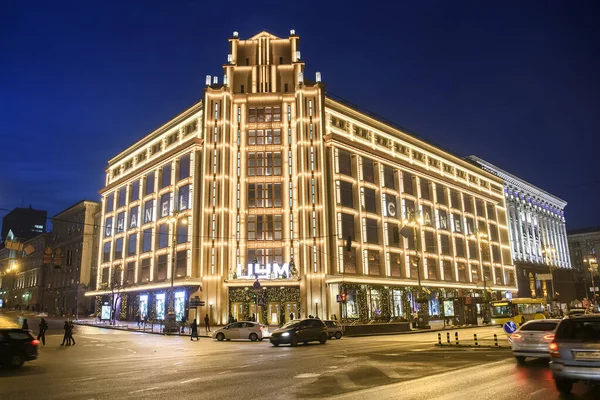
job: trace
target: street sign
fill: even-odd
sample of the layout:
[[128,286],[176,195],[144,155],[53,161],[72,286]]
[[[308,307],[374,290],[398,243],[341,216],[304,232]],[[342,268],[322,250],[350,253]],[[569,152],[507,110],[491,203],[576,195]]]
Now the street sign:
[[545,274],[536,274],[537,281],[538,280],[552,280],[552,274],[548,273],[543,273]]
[[261,287],[261,285],[259,281],[257,279],[253,284],[253,288],[256,289],[260,289]]
[[204,306],[206,305],[205,301],[200,300],[199,296],[195,296],[194,298],[190,299],[189,306],[192,307],[199,307]]
[[342,296],[341,294],[337,294],[336,297],[337,304],[338,303],[342,303],[343,301]]
[[503,326],[503,329],[509,336],[517,330],[517,328],[516,324],[512,321],[507,321]]
[[593,292],[597,292],[600,291],[598,287],[590,287],[589,290]]

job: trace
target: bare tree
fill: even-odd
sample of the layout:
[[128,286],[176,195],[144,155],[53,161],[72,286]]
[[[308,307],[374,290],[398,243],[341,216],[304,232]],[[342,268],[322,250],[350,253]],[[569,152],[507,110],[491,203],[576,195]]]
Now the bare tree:
[[127,282],[123,278],[123,269],[121,266],[117,266],[112,268],[112,272],[110,277],[109,282],[102,282],[101,288],[105,290],[110,291],[111,299],[111,309],[110,324],[113,325],[116,323],[116,311],[117,305],[119,301],[122,297],[124,289],[128,286]]

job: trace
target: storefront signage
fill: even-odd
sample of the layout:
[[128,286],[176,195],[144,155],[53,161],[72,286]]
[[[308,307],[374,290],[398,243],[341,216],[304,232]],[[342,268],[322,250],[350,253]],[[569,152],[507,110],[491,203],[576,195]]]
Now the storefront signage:
[[454,304],[453,300],[444,300],[443,302],[444,312],[444,316],[447,317],[453,317],[454,315]]
[[101,319],[104,320],[109,320],[111,312],[110,307],[109,305],[103,305],[101,309]]
[[281,277],[288,278],[290,277],[290,269],[289,264],[285,263],[280,265],[276,263],[271,264],[267,264],[263,265],[255,264],[248,264],[247,269],[247,274],[244,274],[243,267],[241,264],[238,264],[237,269],[237,279],[277,279]]

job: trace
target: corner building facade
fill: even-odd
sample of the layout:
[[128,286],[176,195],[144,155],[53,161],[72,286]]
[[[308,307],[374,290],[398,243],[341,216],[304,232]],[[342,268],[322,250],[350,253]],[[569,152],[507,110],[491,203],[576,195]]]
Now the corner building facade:
[[[229,39],[230,49],[222,83],[209,76],[202,100],[108,162],[106,186],[102,191],[104,235],[101,241],[97,290],[87,293],[91,296],[105,296],[115,267],[120,267],[130,310],[120,314],[132,318],[142,310],[164,316],[165,303],[174,292],[176,313],[187,311],[190,296],[199,296],[207,305],[198,312],[209,314],[213,323],[225,323],[231,317],[277,324],[291,316],[329,315],[364,321],[404,318],[415,309],[414,296],[418,283],[415,256],[418,252],[422,285],[430,290],[430,314],[441,314],[441,299],[456,299],[456,305],[473,307],[484,288],[502,297],[506,291],[516,291],[501,179],[338,100],[326,96],[319,72],[314,82],[304,78],[305,65],[299,53],[299,37],[292,31],[287,39],[263,32],[243,41],[235,34]],[[405,214],[421,214],[424,224],[417,228],[417,241],[400,235]],[[469,237],[476,229],[489,231],[489,241]],[[337,294],[347,293],[346,304],[336,303]],[[352,251],[345,251],[346,237],[351,237]],[[173,271],[173,292],[169,291]]]

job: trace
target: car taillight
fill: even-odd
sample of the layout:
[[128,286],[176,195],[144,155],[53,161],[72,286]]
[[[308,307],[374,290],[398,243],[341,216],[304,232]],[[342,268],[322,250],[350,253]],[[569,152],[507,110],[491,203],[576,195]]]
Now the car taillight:
[[31,344],[34,346],[38,346],[40,342],[39,340],[35,339],[31,341]]
[[514,333],[513,335],[512,333],[512,338],[517,340],[522,338],[522,335],[518,334],[519,333]]
[[554,334],[547,334],[543,336],[543,339],[546,340],[550,341],[554,340],[555,336]]
[[553,342],[549,344],[549,354],[553,357],[560,357],[559,347],[558,347],[557,343]]

